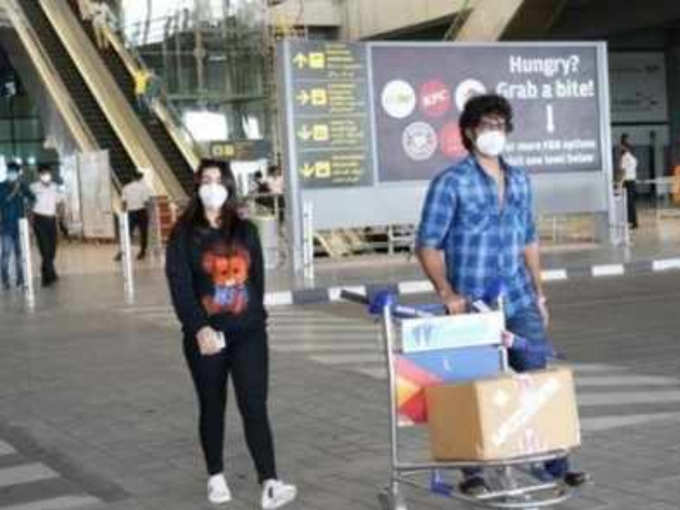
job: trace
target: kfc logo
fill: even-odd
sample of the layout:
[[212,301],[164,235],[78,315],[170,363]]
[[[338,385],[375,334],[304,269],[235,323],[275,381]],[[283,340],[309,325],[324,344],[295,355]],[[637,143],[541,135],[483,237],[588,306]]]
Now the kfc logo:
[[432,80],[422,84],[420,92],[420,108],[422,113],[429,117],[439,117],[445,114],[451,107],[452,100],[450,91],[446,85],[441,80]]

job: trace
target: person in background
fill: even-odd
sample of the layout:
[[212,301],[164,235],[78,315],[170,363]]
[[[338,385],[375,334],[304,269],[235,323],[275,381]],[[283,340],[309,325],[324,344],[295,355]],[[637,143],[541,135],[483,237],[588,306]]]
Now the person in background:
[[[127,212],[129,219],[129,231],[131,236],[136,228],[139,228],[140,236],[140,251],[137,257],[137,261],[145,258],[147,249],[148,239],[148,231],[149,221],[148,208],[151,197],[151,193],[148,187],[144,181],[144,175],[140,172],[136,172],[132,181],[123,187],[122,194],[123,206],[123,210]],[[116,262],[122,259],[122,255],[120,251],[115,257]]]
[[631,229],[638,229],[638,221],[636,204],[637,194],[637,189],[636,185],[638,161],[632,152],[632,148],[628,138],[628,134],[624,133],[621,137],[621,141],[620,146],[621,154],[619,162],[619,166],[623,187],[626,191],[627,205],[627,210],[628,222]]
[[203,159],[196,172],[196,189],[187,208],[173,229],[167,249],[166,272],[174,309],[182,326],[184,353],[198,397],[200,414],[199,431],[208,474],[207,489],[208,500],[215,505],[231,501],[231,493],[224,474],[223,455],[227,379],[231,377],[249,451],[254,462],[261,488],[261,507],[266,510],[278,508],[294,500],[297,493],[296,486],[279,481],[276,470],[273,440],[267,410],[269,359],[266,323],[267,313],[264,304],[265,275],[261,245],[256,227],[252,222],[240,218],[236,210],[238,203],[234,177],[228,162]]
[[36,198],[33,208],[33,225],[42,262],[41,267],[42,286],[48,287],[54,284],[58,279],[54,264],[57,246],[57,220],[58,208],[64,204],[65,198],[53,181],[50,167],[46,165],[39,165],[39,181],[31,183],[30,190]]
[[149,105],[147,99],[147,93],[150,82],[152,78],[152,72],[148,69],[144,67],[139,67],[133,75],[135,86],[135,91],[136,108],[139,115],[145,118],[148,118],[150,114]]
[[7,168],[7,181],[0,183],[0,210],[1,248],[0,262],[2,285],[5,290],[10,289],[9,267],[11,255],[14,254],[15,262],[16,286],[23,287],[24,281],[19,230],[19,220],[25,216],[26,201],[34,201],[35,197],[27,185],[21,178],[21,167],[15,163],[8,163]]
[[[160,96],[161,92],[161,78],[157,75],[153,69],[149,70],[149,71],[149,78],[147,84],[146,90],[145,99],[149,113],[153,112],[153,108],[155,100]],[[152,115],[151,119],[155,121],[155,116]]]
[[283,195],[284,191],[284,183],[281,168],[276,165],[271,165],[268,170],[269,177],[267,181],[272,194],[274,193],[273,200],[278,202],[279,221],[283,221],[285,204],[285,200]]
[[88,21],[92,19],[92,14],[93,6],[91,0],[78,0],[78,7],[80,16],[84,21]]
[[268,168],[268,177],[267,181],[270,189],[270,192],[276,194],[283,194],[283,180],[282,173],[279,167],[275,165],[273,165]]
[[110,44],[107,32],[109,25],[114,18],[113,14],[108,6],[109,5],[102,1],[94,4],[92,8],[92,18],[93,28],[97,45],[100,50],[107,50]]
[[[264,178],[262,172],[258,170],[254,173],[255,193],[258,195],[268,195],[272,193],[268,180]],[[273,209],[273,202],[272,197],[268,196],[258,196],[255,200],[255,202],[264,208],[271,210]]]
[[[509,351],[509,365],[518,372],[542,369],[547,365],[548,341],[546,329],[549,321],[547,299],[542,288],[538,239],[534,219],[531,183],[526,170],[508,164],[502,157],[507,135],[513,131],[513,113],[509,102],[497,94],[475,96],[467,102],[459,121],[460,132],[469,155],[459,163],[441,172],[430,184],[423,207],[421,220],[417,235],[417,254],[423,269],[450,314],[465,313],[467,303],[486,298],[489,282],[499,281],[508,331],[525,339],[538,349]],[[589,480],[586,473],[569,470],[568,458],[560,458],[532,468],[532,474],[541,481],[563,480],[567,485],[578,486]],[[459,488],[465,494],[476,497],[488,493],[490,489],[480,469],[468,468],[463,470],[464,479]]]

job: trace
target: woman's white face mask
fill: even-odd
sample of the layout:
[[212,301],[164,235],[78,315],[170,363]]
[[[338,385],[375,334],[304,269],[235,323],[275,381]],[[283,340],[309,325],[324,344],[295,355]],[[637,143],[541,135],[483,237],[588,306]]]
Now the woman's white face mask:
[[503,131],[497,130],[488,130],[478,135],[476,142],[476,146],[479,152],[484,155],[490,157],[498,157],[504,150],[506,142],[506,135]]
[[228,191],[224,185],[216,183],[209,184],[202,184],[199,188],[199,196],[205,208],[215,210],[221,208],[228,198],[229,194]]

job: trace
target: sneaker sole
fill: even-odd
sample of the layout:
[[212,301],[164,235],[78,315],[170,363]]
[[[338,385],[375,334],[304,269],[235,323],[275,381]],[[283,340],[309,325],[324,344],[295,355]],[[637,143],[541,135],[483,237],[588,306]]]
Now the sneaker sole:
[[214,498],[208,497],[208,501],[212,504],[217,505],[223,504],[231,502],[232,498],[230,494],[228,497],[218,498]]
[[292,502],[296,499],[297,493],[297,489],[293,489],[283,494],[279,497],[270,502],[270,504],[262,506],[263,510],[274,510],[282,507]]

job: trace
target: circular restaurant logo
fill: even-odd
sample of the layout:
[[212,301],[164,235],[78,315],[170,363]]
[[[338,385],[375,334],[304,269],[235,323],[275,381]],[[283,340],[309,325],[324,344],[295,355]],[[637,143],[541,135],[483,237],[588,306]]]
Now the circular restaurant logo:
[[381,101],[383,108],[387,114],[394,118],[401,119],[408,117],[414,111],[417,101],[415,92],[412,86],[404,80],[394,80],[387,83],[382,92]]
[[445,124],[440,131],[439,138],[439,143],[440,151],[447,157],[451,159],[458,159],[464,157],[467,152],[463,144],[458,122],[452,121]]
[[440,80],[430,80],[422,85],[420,89],[420,109],[427,117],[439,117],[445,114],[451,108],[451,95],[447,86]]
[[455,99],[458,110],[462,112],[468,100],[474,96],[481,95],[486,93],[486,88],[480,81],[473,79],[467,79],[460,83],[457,88],[455,94]]
[[434,129],[430,124],[423,122],[414,122],[405,128],[402,138],[402,144],[407,155],[412,159],[416,161],[423,161],[429,159],[435,152],[438,144],[437,135]]

